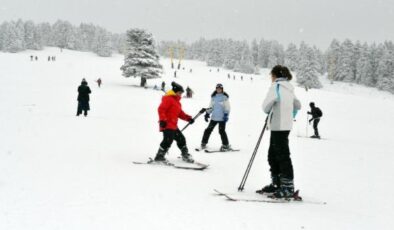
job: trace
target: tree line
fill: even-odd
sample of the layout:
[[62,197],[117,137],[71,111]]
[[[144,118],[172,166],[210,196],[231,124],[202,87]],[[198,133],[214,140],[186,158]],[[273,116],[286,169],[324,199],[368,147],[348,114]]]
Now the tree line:
[[67,21],[59,20],[52,24],[48,23],[41,23],[37,24],[30,20],[26,21],[20,19],[16,21],[5,21],[0,26],[0,51],[15,53],[28,49],[39,50],[46,46],[53,46],[68,49],[82,51],[90,51],[95,53],[100,56],[107,57],[111,56],[113,51],[123,53],[125,48],[125,34],[114,34],[99,26],[89,23],[82,23],[78,26],[73,25]]

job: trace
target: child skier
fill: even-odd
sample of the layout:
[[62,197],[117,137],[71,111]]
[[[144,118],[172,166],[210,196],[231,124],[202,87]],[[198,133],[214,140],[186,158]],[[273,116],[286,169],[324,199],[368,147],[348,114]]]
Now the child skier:
[[187,162],[191,163],[195,162],[189,152],[186,144],[186,140],[184,136],[177,126],[178,118],[187,121],[191,124],[194,124],[194,119],[183,111],[180,101],[181,100],[181,96],[184,91],[182,86],[172,81],[172,90],[168,91],[162,98],[162,102],[158,108],[160,131],[163,132],[163,139],[161,143],[158,151],[154,160],[159,161],[166,162],[165,156],[171,145],[174,140],[177,142],[177,146],[181,151],[182,159]]
[[220,151],[227,151],[231,150],[226,132],[225,130],[227,121],[228,121],[230,109],[229,96],[223,89],[223,85],[219,83],[216,86],[216,90],[212,93],[209,108],[205,115],[205,121],[208,122],[211,114],[212,114],[211,120],[208,126],[205,130],[203,136],[201,144],[201,149],[205,149],[211,134],[216,125],[219,124],[219,133],[221,137],[222,143],[222,147],[221,145]]

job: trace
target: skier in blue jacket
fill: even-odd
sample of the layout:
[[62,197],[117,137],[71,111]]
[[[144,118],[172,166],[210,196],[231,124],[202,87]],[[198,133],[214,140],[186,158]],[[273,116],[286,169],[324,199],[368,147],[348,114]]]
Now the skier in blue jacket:
[[223,85],[219,83],[216,86],[216,90],[212,93],[209,108],[205,115],[205,120],[207,123],[211,117],[211,119],[208,126],[205,130],[203,136],[201,144],[201,149],[205,149],[211,134],[216,125],[219,124],[219,133],[221,137],[222,143],[222,147],[221,145],[220,151],[227,151],[231,150],[226,132],[225,130],[227,121],[228,121],[230,110],[229,96],[223,89]]

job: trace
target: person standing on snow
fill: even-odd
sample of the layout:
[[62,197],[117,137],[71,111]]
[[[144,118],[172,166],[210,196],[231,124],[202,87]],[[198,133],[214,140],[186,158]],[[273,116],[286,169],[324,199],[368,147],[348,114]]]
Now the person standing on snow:
[[318,128],[318,125],[323,114],[320,108],[316,107],[314,102],[311,102],[310,104],[311,112],[307,111],[309,112],[306,113],[312,115],[312,119],[309,120],[309,125],[313,120],[314,135],[310,137],[312,138],[316,138],[320,139]]
[[184,90],[182,86],[172,81],[172,90],[169,90],[162,98],[161,104],[158,108],[160,130],[163,134],[163,139],[161,143],[158,151],[155,157],[154,161],[165,162],[166,160],[165,155],[171,146],[173,141],[175,140],[179,149],[181,150],[182,160],[191,163],[195,162],[189,152],[186,144],[186,140],[184,136],[177,126],[178,118],[187,121],[191,124],[194,124],[194,119],[190,115],[186,114],[183,110],[180,102],[182,94]]
[[99,89],[101,86],[102,82],[101,78],[99,78],[95,81],[97,82]]
[[271,130],[270,143],[268,154],[268,160],[270,168],[272,183],[255,192],[260,193],[272,193],[272,196],[276,198],[283,198],[292,197],[294,193],[294,176],[292,162],[290,157],[289,142],[288,138],[291,128],[292,130],[293,119],[296,115],[297,111],[301,109],[301,105],[294,93],[294,87],[288,82],[293,78],[288,68],[277,64],[271,71],[272,84],[263,103],[263,111],[268,114],[268,126]]
[[84,116],[86,117],[88,114],[88,112],[86,111],[90,110],[90,106],[89,104],[90,98],[89,93],[90,95],[91,91],[86,80],[84,79],[83,79],[80,86],[78,88],[78,103],[77,116],[79,116],[84,110]]
[[225,130],[227,121],[228,121],[230,110],[229,96],[223,89],[223,85],[219,83],[216,86],[216,90],[212,93],[209,108],[205,115],[205,121],[208,122],[211,114],[211,120],[208,126],[205,130],[203,136],[201,144],[201,149],[206,149],[208,141],[213,130],[218,123],[219,125],[219,133],[221,137],[222,143],[222,147],[221,145],[220,151],[227,151],[231,150],[231,146],[229,145],[229,141]]

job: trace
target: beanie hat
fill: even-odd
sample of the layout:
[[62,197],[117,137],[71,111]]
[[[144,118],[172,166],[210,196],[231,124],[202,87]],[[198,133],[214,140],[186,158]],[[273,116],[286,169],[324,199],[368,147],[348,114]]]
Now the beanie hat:
[[175,93],[180,92],[184,92],[184,90],[182,86],[175,82],[173,82],[171,83],[172,89]]
[[220,88],[223,89],[223,85],[220,83],[219,82],[216,86],[216,88]]

